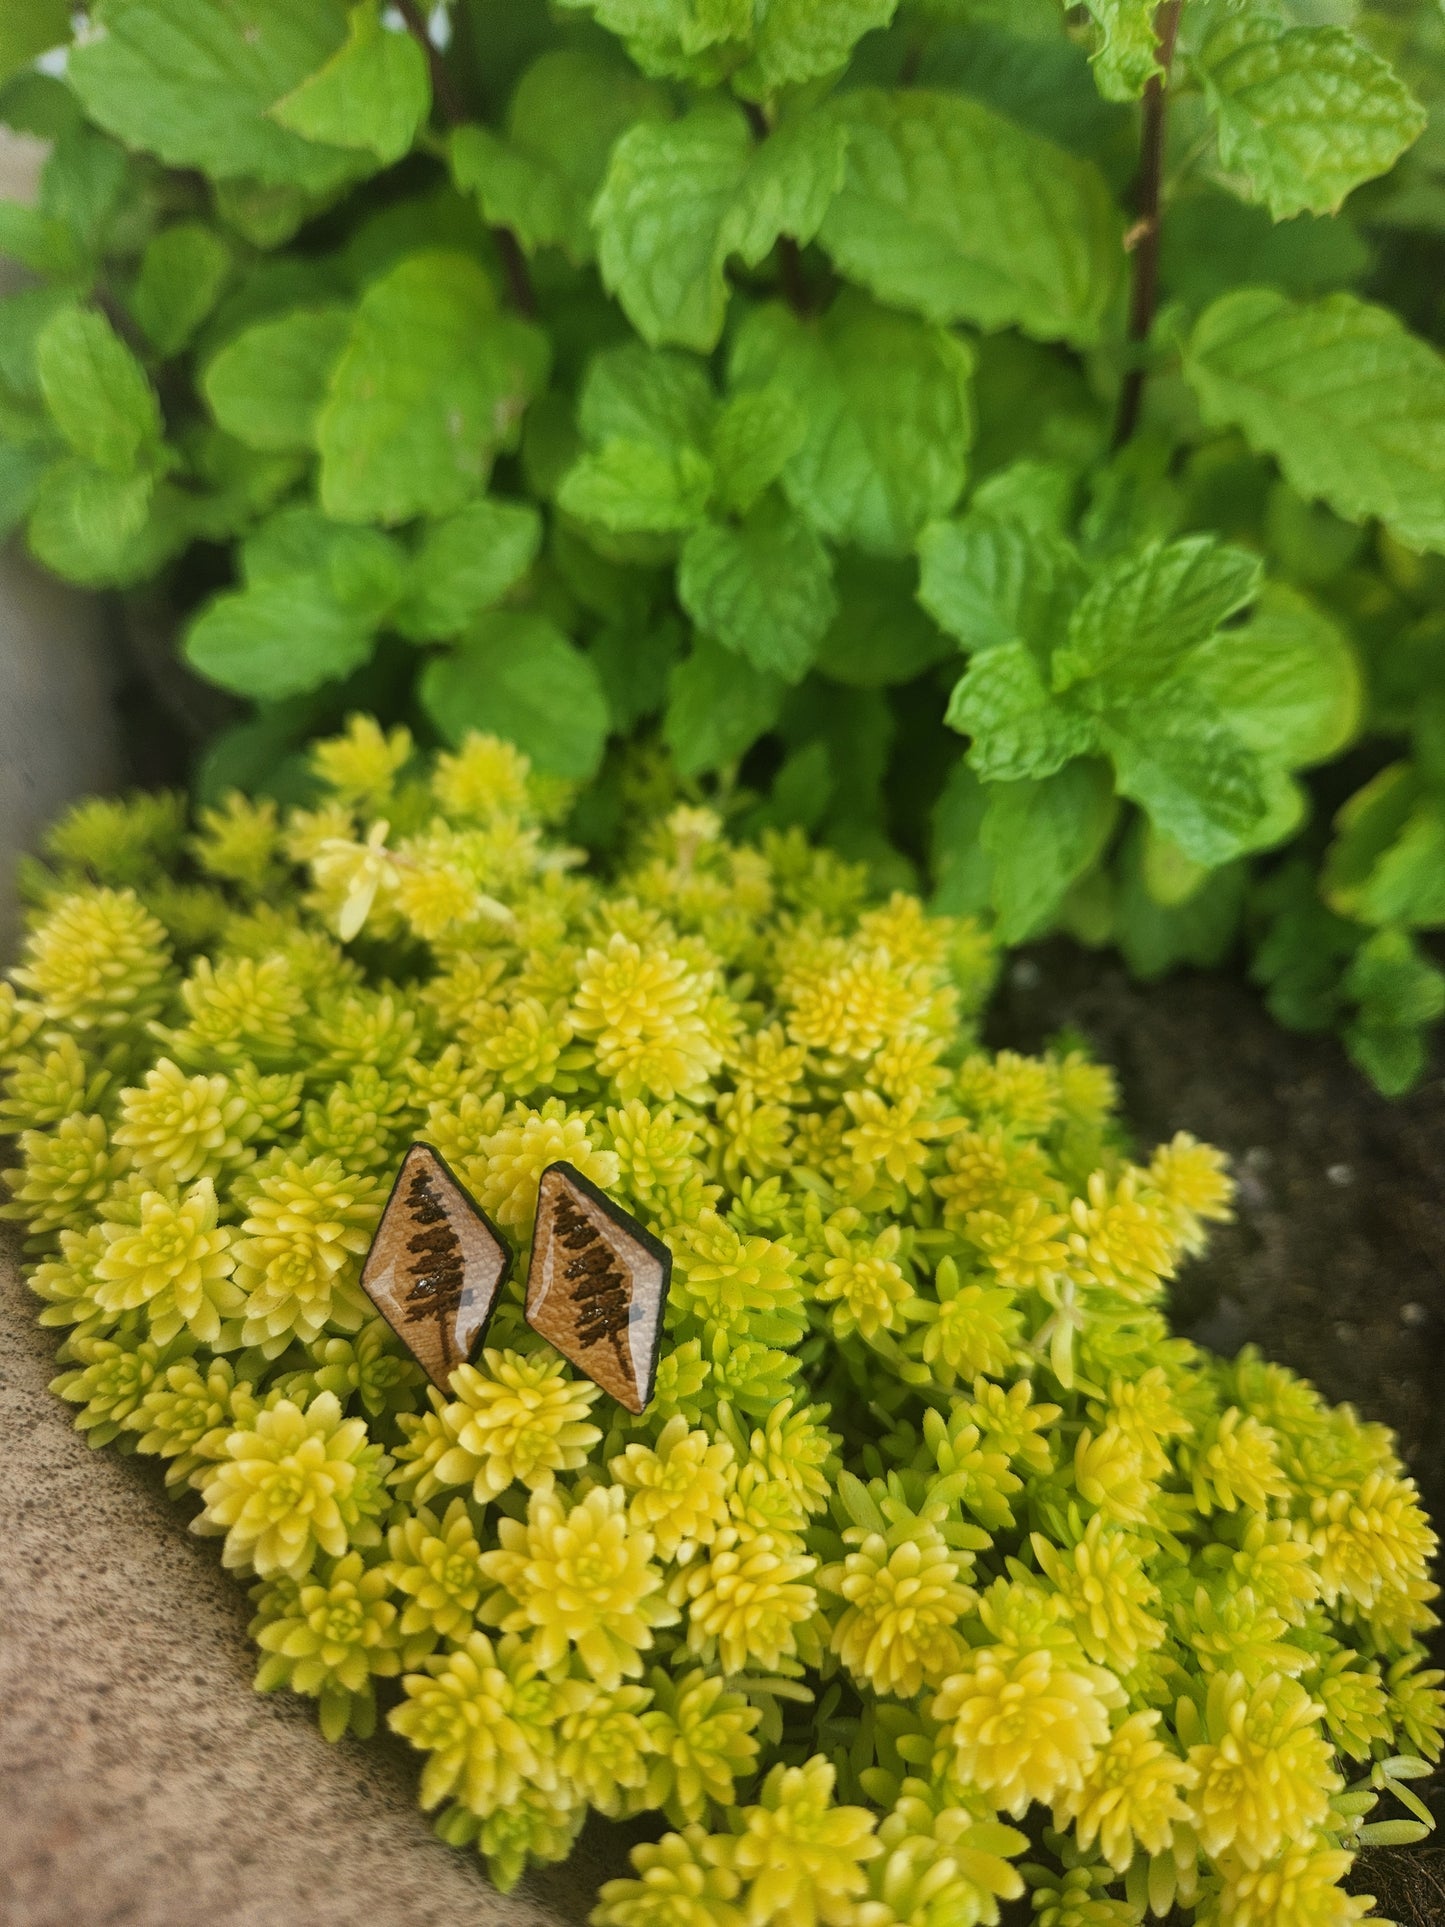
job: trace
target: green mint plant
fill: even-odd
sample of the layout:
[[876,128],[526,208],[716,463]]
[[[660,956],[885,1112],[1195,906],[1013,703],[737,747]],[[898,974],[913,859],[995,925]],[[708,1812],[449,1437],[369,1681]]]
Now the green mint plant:
[[1433,0],[1089,0],[579,0],[286,6],[281,0],[99,0],[87,9],[0,3],[0,114],[53,144],[36,206],[0,209],[0,241],[37,279],[0,304],[0,516],[51,570],[98,588],[166,579],[190,667],[249,706],[203,757],[199,787],[299,793],[306,736],[361,704],[452,745],[473,727],[508,736],[553,776],[594,779],[581,828],[598,840],[656,779],[650,748],[753,829],[801,824],[896,883],[930,869],[940,909],[988,914],[1008,944],[1056,930],[1119,947],[1140,974],[1222,959],[1245,933],[1258,979],[1283,1022],[1341,1029],[1356,1060],[1387,1091],[1419,1076],[1445,987],[1427,947],[1445,912],[1445,373],[1436,300],[1445,220],[1445,17]]

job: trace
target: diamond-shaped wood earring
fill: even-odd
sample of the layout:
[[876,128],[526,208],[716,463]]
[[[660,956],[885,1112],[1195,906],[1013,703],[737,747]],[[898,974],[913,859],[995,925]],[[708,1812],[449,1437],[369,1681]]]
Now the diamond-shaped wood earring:
[[364,1290],[431,1379],[444,1392],[450,1392],[450,1374],[460,1364],[470,1362],[481,1341],[513,1261],[513,1250],[430,1145],[418,1141],[408,1149],[366,1261],[361,1280]]
[[530,1326],[628,1410],[639,1415],[652,1399],[673,1257],[665,1245],[566,1162],[556,1162],[542,1173],[524,1313]]

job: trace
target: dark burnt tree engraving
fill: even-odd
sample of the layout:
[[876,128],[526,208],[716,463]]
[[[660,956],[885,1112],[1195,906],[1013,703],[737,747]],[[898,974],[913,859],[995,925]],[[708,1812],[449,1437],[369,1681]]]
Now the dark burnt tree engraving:
[[604,1340],[611,1342],[622,1370],[631,1375],[632,1362],[626,1342],[632,1297],[631,1277],[589,1217],[564,1192],[559,1195],[556,1214],[556,1237],[565,1250],[574,1254],[563,1263],[562,1274],[577,1314],[576,1333],[578,1343],[585,1349]]
[[409,1268],[410,1282],[404,1295],[405,1317],[408,1324],[434,1318],[440,1338],[444,1362],[450,1367],[455,1358],[454,1330],[465,1284],[465,1264],[460,1242],[433,1184],[431,1171],[420,1166],[412,1177],[407,1196],[407,1207],[413,1227],[420,1227],[407,1241],[406,1249],[414,1258]]

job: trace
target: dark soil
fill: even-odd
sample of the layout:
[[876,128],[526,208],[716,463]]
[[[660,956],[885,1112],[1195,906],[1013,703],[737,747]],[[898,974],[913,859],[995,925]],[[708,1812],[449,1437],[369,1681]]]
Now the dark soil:
[[[1143,1147],[1184,1128],[1230,1152],[1239,1189],[1236,1222],[1216,1229],[1207,1254],[1189,1264],[1173,1290],[1172,1315],[1179,1330],[1227,1355],[1248,1343],[1313,1379],[1325,1394],[1391,1426],[1432,1518],[1445,1521],[1445,1082],[1439,1063],[1419,1089],[1402,1100],[1382,1099],[1350,1064],[1334,1038],[1293,1035],[1276,1026],[1249,985],[1225,975],[1188,974],[1148,987],[1132,982],[1116,959],[1050,943],[1013,958],[994,1005],[989,1043],[1034,1051],[1064,1026],[1079,1031],[1120,1076],[1125,1114]],[[1363,1854],[1349,1885],[1377,1896],[1379,1911],[1407,1927],[1440,1927],[1445,1921],[1445,1847],[1379,1849]],[[1433,1782],[1417,1786],[1445,1823],[1445,1790]]]

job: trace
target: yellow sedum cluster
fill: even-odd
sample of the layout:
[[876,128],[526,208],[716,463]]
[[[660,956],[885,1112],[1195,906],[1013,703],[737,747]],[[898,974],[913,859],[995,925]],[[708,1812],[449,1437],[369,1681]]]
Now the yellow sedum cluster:
[[[1223,1159],[1184,1135],[1137,1162],[1125,1152],[1110,1074],[1075,1051],[1031,1058],[979,1049],[973,1027],[992,973],[987,938],[902,896],[872,901],[862,873],[788,833],[739,844],[693,803],[639,823],[616,873],[602,877],[548,828],[569,801],[504,743],[478,738],[430,761],[361,718],[314,752],[315,800],[289,814],[233,796],[185,844],[174,809],[78,810],[52,841],[23,960],[0,993],[3,1119],[19,1140],[6,1212],[27,1228],[43,1321],[64,1331],[59,1391],[89,1439],[154,1456],[254,1590],[260,1687],[313,1695],[328,1738],[386,1721],[422,1754],[422,1797],[445,1839],[482,1851],[500,1885],[568,1850],[587,1814],[661,1813],[670,1830],[602,1891],[596,1927],[974,1927],[1024,1895],[1056,1927],[1174,1917],[1229,1927],[1333,1927],[1367,1910],[1341,1887],[1379,1788],[1396,1789],[1440,1751],[1441,1679],[1423,1664],[1435,1541],[1387,1435],[1250,1352],[1229,1364],[1170,1334],[1163,1308],[1172,1272],[1231,1208]],[[520,1315],[520,1284],[542,1170],[565,1157],[670,1243],[676,1266],[654,1403],[633,1419],[538,1340]],[[524,1249],[481,1355],[434,1392],[359,1291],[360,1267],[401,1154],[426,1138]]]

